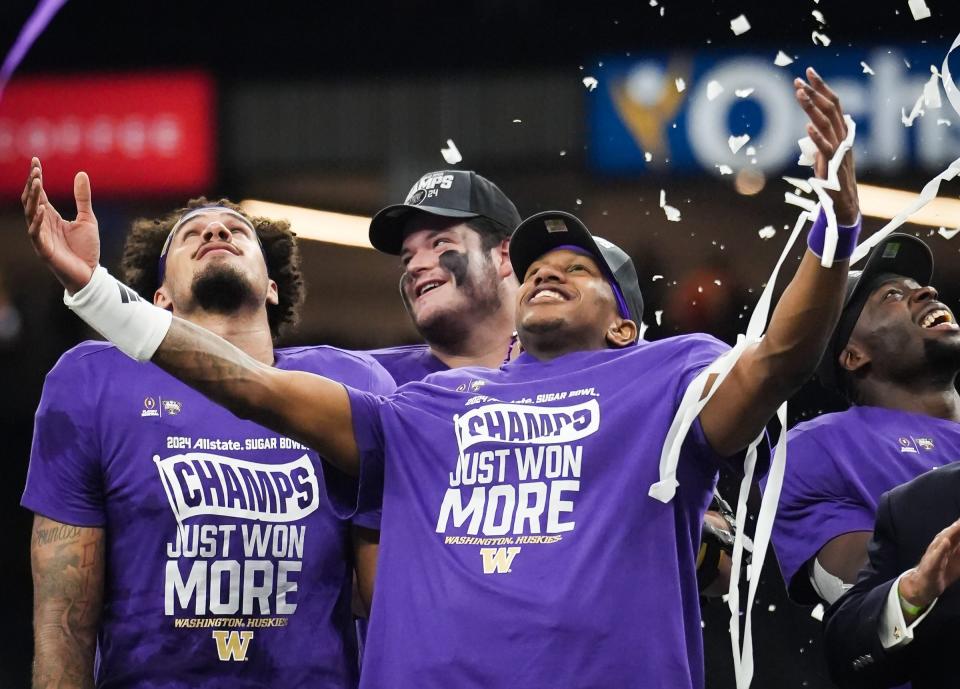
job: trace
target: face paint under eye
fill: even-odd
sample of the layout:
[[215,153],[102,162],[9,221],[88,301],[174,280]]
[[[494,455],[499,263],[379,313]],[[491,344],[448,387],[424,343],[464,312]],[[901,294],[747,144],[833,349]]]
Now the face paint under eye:
[[452,275],[457,286],[462,286],[466,280],[468,269],[468,258],[466,253],[453,250],[449,250],[442,253],[438,259],[439,264]]

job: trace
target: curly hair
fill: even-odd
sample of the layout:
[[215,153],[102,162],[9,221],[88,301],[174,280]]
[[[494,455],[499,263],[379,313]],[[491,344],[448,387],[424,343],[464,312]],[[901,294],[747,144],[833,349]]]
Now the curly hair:
[[287,328],[296,324],[299,319],[299,310],[305,297],[305,285],[300,266],[300,256],[295,236],[287,221],[248,216],[238,205],[225,198],[212,202],[204,197],[189,200],[185,208],[178,209],[160,218],[135,220],[125,242],[121,264],[122,279],[148,301],[152,301],[154,293],[159,286],[159,259],[165,240],[175,224],[184,213],[204,206],[217,205],[232,209],[252,221],[262,245],[269,277],[277,283],[279,304],[266,306],[270,330],[274,341]]

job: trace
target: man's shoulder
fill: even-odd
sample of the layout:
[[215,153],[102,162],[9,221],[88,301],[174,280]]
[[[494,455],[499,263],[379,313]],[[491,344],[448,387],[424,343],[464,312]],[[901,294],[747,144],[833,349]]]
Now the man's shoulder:
[[129,362],[133,364],[133,360],[126,356],[110,342],[90,340],[79,343],[62,354],[50,373],[61,372],[67,370],[75,370],[82,367],[95,369],[99,367],[113,366],[118,362]]
[[792,441],[800,439],[809,440],[854,426],[859,426],[862,422],[855,407],[842,411],[823,414],[797,424],[789,431],[789,439]]
[[354,366],[366,369],[377,365],[376,359],[366,352],[343,349],[327,345],[305,345],[279,348],[275,350],[275,356],[278,366],[291,369],[312,370],[318,366],[334,364],[344,366]]
[[714,358],[730,350],[730,346],[718,339],[708,334],[702,333],[689,333],[651,341],[641,341],[634,349],[640,356],[644,355],[659,354],[663,356],[676,357],[680,356]]
[[386,359],[405,358],[421,356],[429,352],[429,346],[423,342],[418,344],[408,344],[368,350],[365,353],[378,359]]

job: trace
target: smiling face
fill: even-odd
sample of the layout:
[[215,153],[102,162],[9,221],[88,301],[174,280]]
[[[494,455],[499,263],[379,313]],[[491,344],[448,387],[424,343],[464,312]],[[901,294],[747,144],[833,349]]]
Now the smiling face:
[[172,239],[166,257],[164,279],[154,298],[154,303],[164,308],[173,308],[175,313],[187,313],[197,308],[214,313],[230,314],[246,306],[255,308],[277,303],[277,285],[267,276],[267,269],[262,250],[252,228],[235,214],[212,209],[192,218],[181,226]]
[[626,346],[635,340],[637,335],[636,324],[619,316],[615,295],[607,279],[597,263],[592,257],[567,249],[558,249],[545,254],[531,264],[523,278],[518,295],[517,328],[524,346],[536,356],[540,354],[557,355],[568,352]]
[[938,300],[938,293],[933,287],[919,285],[914,279],[903,277],[892,277],[873,287],[847,344],[840,353],[840,366],[858,376],[902,382],[908,385],[913,380],[943,377],[952,381],[960,367],[960,329],[951,310]]
[[501,282],[511,274],[506,254],[506,241],[486,250],[480,234],[458,219],[442,218],[418,212],[405,225],[401,256],[403,271],[401,293],[414,324],[425,340],[434,345],[448,346],[467,336],[471,326],[504,307],[501,292]]

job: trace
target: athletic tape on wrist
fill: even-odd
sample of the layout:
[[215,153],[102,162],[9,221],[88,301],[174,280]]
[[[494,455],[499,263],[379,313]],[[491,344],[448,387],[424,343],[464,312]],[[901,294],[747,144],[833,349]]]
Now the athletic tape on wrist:
[[87,285],[72,296],[64,292],[64,303],[91,327],[129,356],[139,361],[146,361],[151,358],[169,330],[172,320],[172,314],[145,301],[133,290],[111,276],[105,268],[98,266]]
[[[837,239],[833,257],[833,261],[841,261],[849,259],[856,249],[858,237],[862,227],[862,216],[858,215],[856,223],[851,226],[837,225]],[[825,211],[821,208],[813,225],[807,234],[807,243],[809,250],[819,258],[823,258],[828,226],[828,219]]]

